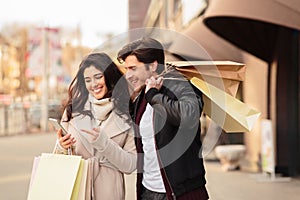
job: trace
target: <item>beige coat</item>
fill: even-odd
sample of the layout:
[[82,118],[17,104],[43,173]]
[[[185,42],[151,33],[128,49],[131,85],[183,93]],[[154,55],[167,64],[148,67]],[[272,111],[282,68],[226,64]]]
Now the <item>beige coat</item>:
[[[89,160],[92,174],[92,185],[89,191],[90,193],[86,199],[101,200],[121,200],[125,199],[124,173],[128,174],[133,172],[136,168],[136,162],[137,156],[134,141],[133,128],[127,124],[124,120],[113,111],[111,113],[112,102],[106,101],[102,100],[96,100],[92,101],[92,104],[87,103],[87,106],[92,106],[97,120],[93,120],[88,116],[79,115],[74,117],[71,121],[62,123],[66,130],[74,136],[76,140],[75,150],[75,154]],[[94,126],[100,128],[100,135],[96,140],[92,140],[90,135],[81,131],[82,129],[91,130]],[[67,117],[64,114],[62,121]],[[57,147],[56,153],[60,149]]]

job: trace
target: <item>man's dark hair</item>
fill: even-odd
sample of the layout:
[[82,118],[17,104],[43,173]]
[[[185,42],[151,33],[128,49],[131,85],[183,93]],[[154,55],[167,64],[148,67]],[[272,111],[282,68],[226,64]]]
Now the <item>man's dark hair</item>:
[[164,48],[162,44],[158,41],[152,38],[148,37],[144,37],[142,38],[134,41],[126,45],[119,51],[118,56],[118,61],[122,64],[129,55],[135,55],[139,62],[143,62],[144,63],[148,66],[147,64],[153,63],[154,61],[158,61],[158,66],[156,72],[159,74],[164,70],[165,60]]

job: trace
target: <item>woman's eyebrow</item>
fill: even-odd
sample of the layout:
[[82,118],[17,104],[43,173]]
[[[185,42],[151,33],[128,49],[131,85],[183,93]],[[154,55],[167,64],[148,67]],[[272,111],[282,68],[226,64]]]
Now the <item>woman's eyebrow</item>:
[[[103,73],[101,72],[98,73],[93,75],[94,76],[103,75]],[[84,77],[84,79],[89,79],[91,77],[86,76],[88,77]]]
[[103,75],[103,73],[101,72],[98,73],[93,75],[95,76],[99,75]]

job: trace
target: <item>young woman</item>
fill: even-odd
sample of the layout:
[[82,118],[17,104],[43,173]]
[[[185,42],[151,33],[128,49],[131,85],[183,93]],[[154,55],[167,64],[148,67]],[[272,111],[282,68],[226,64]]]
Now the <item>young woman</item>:
[[78,71],[69,88],[69,96],[61,122],[68,134],[63,136],[61,130],[57,131],[58,138],[55,152],[67,154],[70,147],[75,155],[79,155],[86,159],[90,160],[92,172],[92,183],[87,193],[86,199],[105,200],[120,200],[125,198],[125,190],[123,173],[132,173],[136,168],[136,162],[137,156],[134,141],[133,129],[131,125],[128,108],[129,94],[127,84],[121,73],[109,56],[103,53],[94,53],[87,56],[81,63]]

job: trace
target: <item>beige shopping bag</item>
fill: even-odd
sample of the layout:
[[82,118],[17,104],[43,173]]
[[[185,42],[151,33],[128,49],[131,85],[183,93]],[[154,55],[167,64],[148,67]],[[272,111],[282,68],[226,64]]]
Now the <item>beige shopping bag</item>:
[[37,165],[37,168],[33,168],[30,186],[27,200],[54,200],[68,200],[70,199],[75,200],[84,199],[85,196],[86,180],[88,166],[87,165],[88,162],[82,159],[81,156],[54,154],[43,153],[38,160],[34,161],[34,165]]
[[244,64],[231,61],[167,61],[174,67],[185,76],[189,79],[196,77],[201,79],[222,90],[235,97],[238,89],[239,83],[244,80],[245,76],[245,71],[246,69]]
[[39,163],[40,157],[41,156],[38,156],[34,158],[32,169],[30,181],[29,188],[29,191],[34,180],[37,168]]
[[[81,164],[82,170],[78,170],[80,171],[78,172],[82,174],[76,177],[81,177],[81,180],[76,180],[74,188],[72,195],[74,194],[74,198],[71,199],[84,200],[86,199],[87,192],[87,188],[88,190],[90,186],[87,183],[88,175],[89,165],[89,161],[84,159],[81,159]],[[76,199],[75,193],[76,194],[78,194]]]
[[225,131],[229,133],[238,132],[248,132],[252,129],[260,114],[261,113],[254,109],[218,88],[198,78],[194,77],[189,81],[195,86],[203,93],[204,106],[203,111],[206,114],[217,124]]

